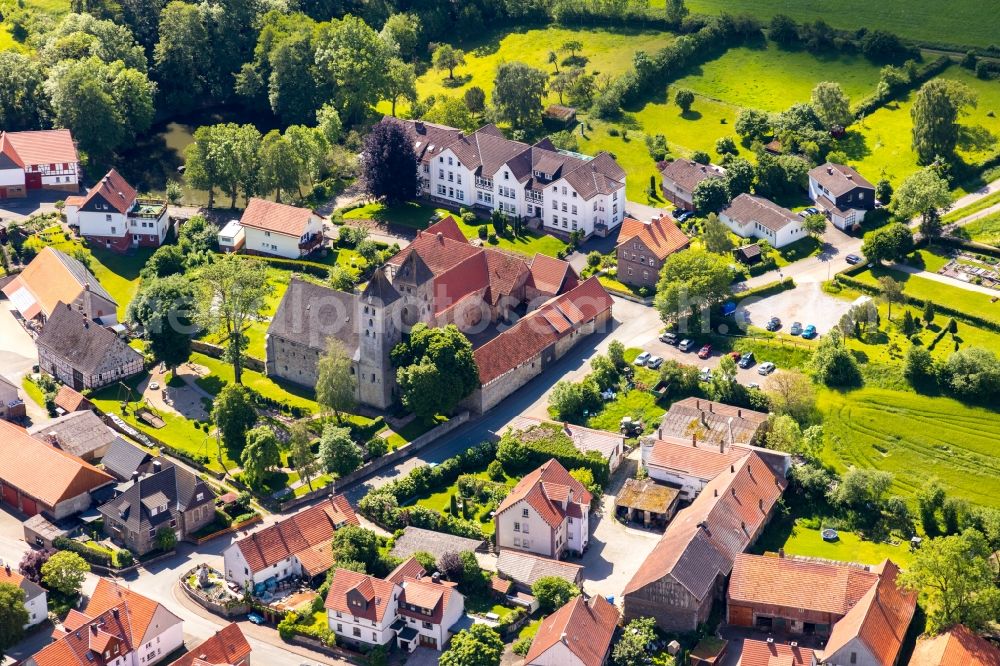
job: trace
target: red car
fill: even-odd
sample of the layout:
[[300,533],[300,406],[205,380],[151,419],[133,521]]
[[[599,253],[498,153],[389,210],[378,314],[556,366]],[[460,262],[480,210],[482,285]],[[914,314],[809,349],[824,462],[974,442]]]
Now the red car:
[[729,355],[733,360],[737,362],[741,360],[742,356],[742,354],[738,351],[734,351],[729,354]]
[[712,346],[710,344],[706,344],[699,350],[698,355],[699,358],[704,359],[708,358],[711,354],[712,350]]

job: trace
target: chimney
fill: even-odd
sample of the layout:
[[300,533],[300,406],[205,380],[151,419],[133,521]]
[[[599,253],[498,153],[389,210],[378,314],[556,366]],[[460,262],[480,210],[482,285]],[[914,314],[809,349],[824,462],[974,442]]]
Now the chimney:
[[569,423],[565,420],[563,423],[563,429],[568,435],[571,431]]
[[[746,526],[745,521],[741,521],[741,530],[745,532],[746,532]],[[735,491],[734,489],[734,493],[735,495]]]
[[95,623],[90,625],[91,632],[95,635],[98,633],[98,628]]
[[742,411],[743,410],[739,409],[737,411],[737,416],[738,418],[742,418]]
[[761,499],[760,497],[758,501],[759,505],[759,509],[762,513],[764,510],[764,505],[762,497]]
[[418,133],[422,134],[426,132],[425,126],[422,121],[415,121],[414,124],[415,129]]
[[436,235],[438,242],[443,244],[443,233],[438,231]]
[[780,558],[784,558],[785,556],[785,552],[783,547],[778,548],[778,557]]
[[85,282],[83,286],[84,290],[89,292],[91,290],[91,286],[89,282]]
[[731,493],[734,498],[736,497],[736,491],[735,487],[732,487],[731,489]]
[[67,302],[66,307],[68,310],[72,310],[72,308],[70,304],[68,303]]
[[560,641],[564,643],[566,642],[567,636],[566,632],[562,632],[560,636]]
[[11,568],[9,564],[10,563],[5,563],[4,566],[5,571],[7,575],[10,575],[11,573]]
[[693,447],[697,447],[697,433],[692,433],[692,445]]
[[432,576],[432,580],[435,584],[436,583],[440,582],[440,573],[435,571]]
[[696,409],[699,409],[700,411],[700,400],[697,400],[696,398]]
[[734,464],[731,464],[730,471],[731,473],[735,473],[735,468]]
[[718,497],[718,488],[714,489],[714,497]]
[[832,166],[828,166],[827,169],[827,173],[830,175],[832,175],[834,170]]
[[162,466],[161,461],[157,460],[154,460],[152,464],[154,472],[155,473],[161,471]]
[[719,450],[720,454],[725,453],[725,442],[722,440],[720,440],[719,445]]
[[714,413],[714,404],[710,401],[708,404],[708,410],[710,413]]

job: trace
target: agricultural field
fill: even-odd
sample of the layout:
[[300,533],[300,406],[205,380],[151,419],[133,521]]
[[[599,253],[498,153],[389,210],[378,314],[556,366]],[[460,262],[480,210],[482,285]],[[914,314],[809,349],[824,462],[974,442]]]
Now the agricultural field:
[[[830,11],[830,5],[802,0],[688,0],[687,5],[691,12],[714,14],[725,12],[733,14],[748,13],[766,21],[779,12],[800,21],[812,21],[821,19],[837,29],[880,29],[890,31],[904,38],[920,41],[984,47],[997,42],[995,26],[989,21],[983,20],[983,5],[972,0],[955,0],[944,6],[932,0],[887,0],[875,3],[865,0],[844,0],[836,5],[837,11]],[[665,0],[653,0],[652,7],[663,7]]]

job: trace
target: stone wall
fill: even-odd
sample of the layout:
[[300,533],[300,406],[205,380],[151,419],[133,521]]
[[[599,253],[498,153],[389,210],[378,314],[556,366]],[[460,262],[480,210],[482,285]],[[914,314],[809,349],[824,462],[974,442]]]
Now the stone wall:
[[[200,340],[192,340],[192,350],[196,352],[201,353],[213,358],[219,359],[223,358],[224,348],[220,346]],[[257,372],[265,372],[265,362],[250,356],[243,356],[243,367]]]

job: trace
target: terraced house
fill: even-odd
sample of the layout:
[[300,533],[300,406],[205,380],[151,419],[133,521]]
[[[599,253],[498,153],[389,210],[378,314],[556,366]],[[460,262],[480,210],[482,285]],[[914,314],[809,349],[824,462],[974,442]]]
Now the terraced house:
[[593,235],[606,236],[621,224],[624,216],[626,174],[610,154],[602,152],[593,157],[558,149],[546,138],[533,145],[507,139],[495,125],[489,124],[470,134],[453,128],[417,120],[402,120],[391,118],[405,129],[412,142],[419,161],[420,194],[434,201],[456,207],[463,206],[490,211],[497,210],[509,216],[539,221],[544,231],[565,237],[576,230],[586,239]]

